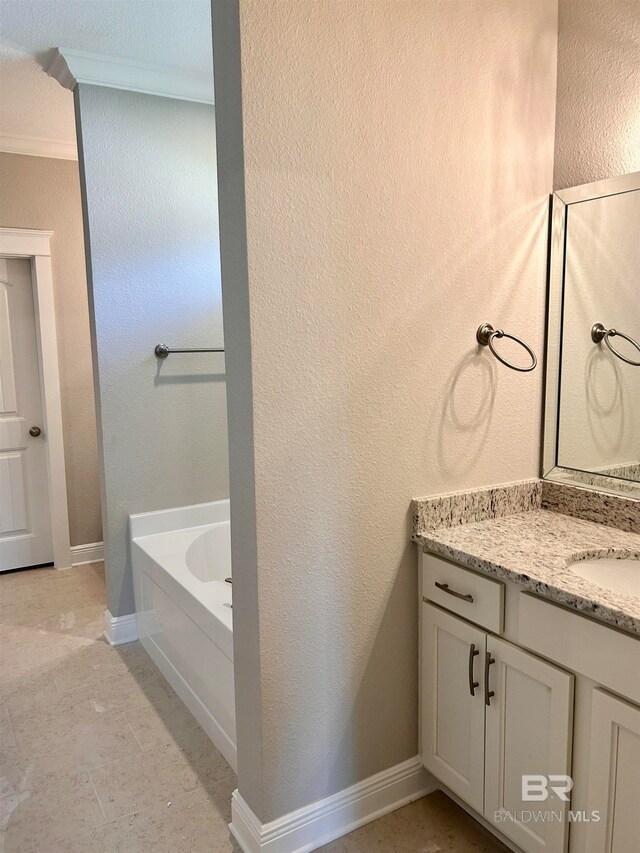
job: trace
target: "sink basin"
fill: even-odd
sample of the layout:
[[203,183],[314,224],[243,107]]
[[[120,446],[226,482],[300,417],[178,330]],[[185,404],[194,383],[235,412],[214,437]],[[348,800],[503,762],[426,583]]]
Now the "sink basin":
[[618,559],[612,557],[583,560],[570,564],[568,568],[575,574],[604,588],[627,595],[640,597],[640,559]]

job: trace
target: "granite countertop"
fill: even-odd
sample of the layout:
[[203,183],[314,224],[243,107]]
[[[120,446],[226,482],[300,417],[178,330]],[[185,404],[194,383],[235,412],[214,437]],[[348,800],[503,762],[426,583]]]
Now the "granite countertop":
[[489,575],[514,582],[557,603],[570,607],[629,632],[640,635],[640,598],[617,593],[581,578],[567,568],[574,560],[623,554],[627,557],[640,559],[640,534],[546,509],[530,509],[484,520],[425,530],[414,530],[413,539],[428,551]]

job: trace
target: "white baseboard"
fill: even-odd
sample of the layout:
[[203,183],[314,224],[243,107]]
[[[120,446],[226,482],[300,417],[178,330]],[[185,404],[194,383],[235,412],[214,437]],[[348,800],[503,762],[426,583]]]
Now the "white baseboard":
[[72,565],[74,566],[102,561],[104,558],[104,547],[103,542],[97,542],[82,545],[72,546],[71,553]]
[[112,616],[108,610],[104,611],[104,635],[107,641],[113,646],[129,643],[138,640],[138,635],[137,622],[135,613],[117,617]]
[[359,827],[430,793],[439,788],[436,780],[422,768],[417,756],[326,798],[265,824],[261,823],[237,790],[232,795],[232,822],[228,827],[244,853],[308,853]]

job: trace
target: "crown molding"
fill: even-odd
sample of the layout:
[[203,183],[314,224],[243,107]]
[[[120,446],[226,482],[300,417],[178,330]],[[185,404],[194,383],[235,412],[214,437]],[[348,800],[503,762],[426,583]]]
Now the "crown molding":
[[71,141],[24,136],[12,135],[0,133],[0,152],[59,159],[77,160],[77,149],[75,141]]
[[66,48],[57,48],[45,68],[46,72],[64,87],[73,90],[78,83],[96,85],[164,97],[210,104],[214,104],[213,79],[212,75],[120,59]]

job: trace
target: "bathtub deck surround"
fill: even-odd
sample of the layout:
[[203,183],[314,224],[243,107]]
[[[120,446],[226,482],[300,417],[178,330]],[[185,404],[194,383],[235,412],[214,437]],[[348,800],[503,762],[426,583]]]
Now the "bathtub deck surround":
[[516,583],[526,589],[628,631],[640,634],[640,600],[630,595],[614,592],[582,578],[567,567],[574,561],[608,556],[614,552],[618,556],[640,558],[640,502],[618,496],[611,496],[571,486],[534,480],[511,485],[463,492],[413,501],[414,540],[426,550],[472,569]]
[[231,562],[229,500],[208,503],[130,516],[131,553],[138,634],[143,646],[172,686],[234,769],[237,760],[234,682],[232,605]]

